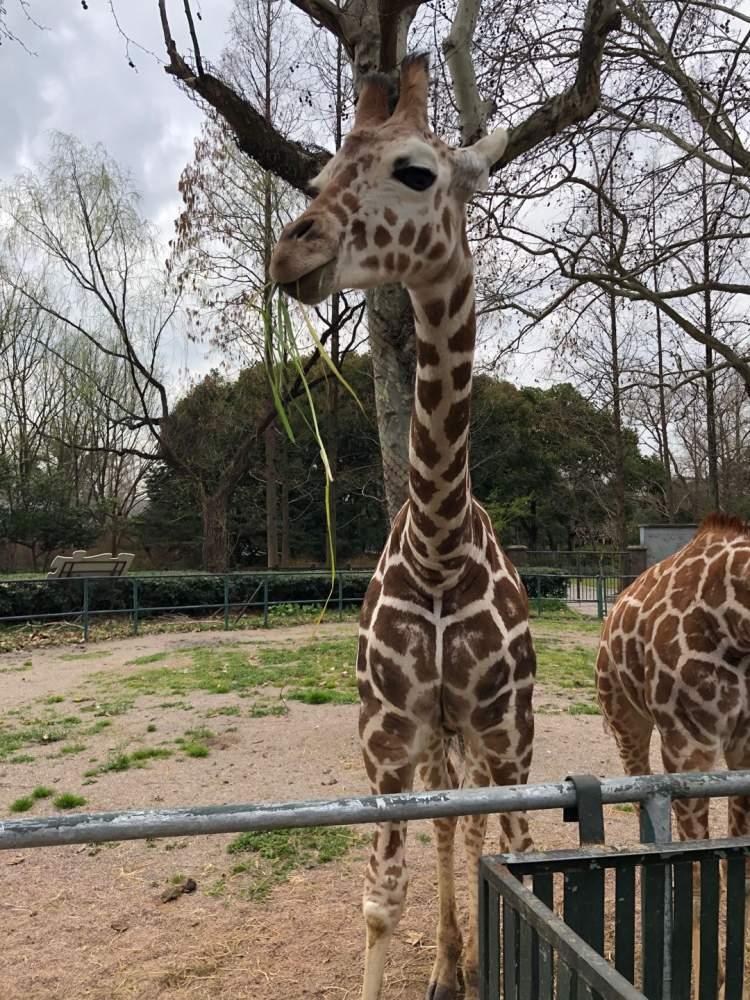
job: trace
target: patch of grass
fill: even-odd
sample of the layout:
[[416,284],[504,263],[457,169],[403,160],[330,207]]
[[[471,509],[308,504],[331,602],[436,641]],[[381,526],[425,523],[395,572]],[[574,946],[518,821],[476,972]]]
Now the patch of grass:
[[575,702],[568,707],[568,713],[575,716],[580,715],[600,715],[601,712],[597,704],[590,702]]
[[49,695],[44,701],[45,704],[54,704],[64,702],[65,698],[60,695]]
[[24,764],[33,762],[35,759],[33,755],[25,754],[16,754],[6,759],[3,763],[14,764]]
[[263,703],[255,703],[249,710],[247,715],[251,718],[258,718],[270,716],[280,717],[288,714],[288,709],[286,705],[282,703],[271,704]]
[[170,884],[178,885],[184,882],[186,878],[182,873],[174,873],[169,879]]
[[85,652],[65,654],[59,656],[59,659],[63,661],[84,661],[97,660],[112,655],[110,651],[93,651],[89,652]]
[[596,650],[578,645],[571,648],[553,637],[535,638],[534,642],[537,655],[537,680],[553,688],[574,689],[593,689],[595,685],[594,676],[594,667],[596,656]]
[[152,733],[157,731],[157,726],[152,723],[148,724],[148,725],[146,729],[147,733]]
[[102,773],[119,773],[135,768],[145,767],[150,760],[168,758],[172,756],[172,751],[166,748],[158,747],[144,747],[136,750],[131,753],[121,753],[111,757],[107,762],[94,769],[84,772],[84,777],[93,777]]
[[312,829],[280,829],[262,833],[250,832],[239,835],[227,847],[228,852],[234,855],[250,853],[253,859],[235,866],[235,873],[243,872],[252,874],[253,880],[247,895],[257,902],[267,898],[274,886],[286,881],[295,870],[303,868],[313,868],[342,857],[361,839],[350,828],[330,827]]
[[154,759],[162,759],[170,757],[172,753],[169,749],[161,747],[146,747],[135,750],[130,754],[130,758],[134,763],[139,764],[146,761]]
[[15,718],[12,724],[6,719],[0,723],[0,760],[6,760],[18,756],[18,752],[32,745],[48,745],[66,740],[73,734],[74,728],[82,722],[78,716],[60,716],[50,710],[40,716],[29,718],[16,723]]
[[220,878],[211,884],[206,890],[206,895],[217,898],[223,895],[226,890],[226,881],[224,878]]
[[286,696],[290,699],[310,705],[333,704],[346,704],[353,703],[349,692],[333,690],[324,690],[312,688],[310,689],[295,689]]
[[206,758],[209,754],[209,748],[203,743],[192,741],[183,743],[181,750],[189,757],[194,758]]
[[81,708],[83,712],[93,713],[95,717],[112,717],[126,714],[133,707],[134,699],[121,698],[105,701],[99,701]]
[[210,718],[218,716],[238,716],[242,713],[240,707],[236,705],[226,705],[210,709],[204,713],[205,718]]
[[23,672],[28,672],[31,668],[31,662],[28,662],[21,665],[12,666],[0,668],[0,674],[5,674]]
[[213,739],[216,734],[209,728],[205,727],[197,727],[186,731],[184,736],[191,740],[195,740],[200,741]]
[[635,806],[630,803],[615,804],[615,809],[624,813],[631,814],[636,812]]
[[165,651],[155,653],[139,657],[129,661],[127,661],[126,665],[133,665],[140,666],[163,661],[167,658],[168,653]]
[[31,793],[32,799],[39,800],[52,797],[54,793],[52,789],[46,786],[36,786]]
[[418,832],[416,835],[416,840],[420,843],[426,846],[431,844],[431,839],[430,835],[423,832]]
[[[357,639],[346,639],[306,644],[292,649],[276,647],[257,649],[251,654],[245,650],[224,646],[191,648],[172,655],[176,663],[160,665],[125,676],[100,675],[98,683],[110,690],[115,686],[134,695],[179,696],[197,690],[214,694],[241,693],[255,693],[262,688],[292,689],[292,697],[320,703],[320,696],[314,692],[335,692],[324,702],[355,703],[357,699],[354,665]],[[179,707],[166,702],[162,707]]]
[[16,799],[10,804],[9,808],[12,813],[26,812],[32,808],[34,804],[34,798],[30,796],[25,796]]
[[106,718],[101,718],[86,729],[82,731],[82,735],[94,735],[111,726],[111,721]]
[[77,795],[73,793],[62,793],[53,800],[53,805],[57,808],[63,810],[68,810],[86,805],[87,800],[82,796]]

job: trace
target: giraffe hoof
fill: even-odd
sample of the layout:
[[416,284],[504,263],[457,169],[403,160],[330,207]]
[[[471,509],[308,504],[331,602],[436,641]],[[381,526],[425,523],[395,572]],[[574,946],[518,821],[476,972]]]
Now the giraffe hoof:
[[428,988],[426,995],[426,1000],[457,1000],[458,994],[455,989],[446,985],[437,983],[431,983]]

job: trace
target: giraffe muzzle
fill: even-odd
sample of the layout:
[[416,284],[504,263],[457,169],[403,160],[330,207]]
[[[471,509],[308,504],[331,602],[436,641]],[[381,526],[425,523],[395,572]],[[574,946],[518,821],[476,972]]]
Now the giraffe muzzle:
[[300,302],[307,305],[315,305],[320,303],[335,291],[334,280],[337,260],[334,258],[293,280],[279,282],[280,287],[290,296]]

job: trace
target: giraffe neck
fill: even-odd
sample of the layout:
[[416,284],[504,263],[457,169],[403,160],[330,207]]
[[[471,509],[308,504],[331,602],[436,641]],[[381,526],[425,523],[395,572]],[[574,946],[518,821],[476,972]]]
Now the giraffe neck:
[[459,573],[472,547],[471,498],[468,465],[468,440],[476,323],[472,258],[464,241],[447,265],[443,282],[409,290],[415,313],[417,344],[417,370],[410,439],[410,499],[407,524],[407,537],[415,570],[426,580],[435,585],[453,578]]

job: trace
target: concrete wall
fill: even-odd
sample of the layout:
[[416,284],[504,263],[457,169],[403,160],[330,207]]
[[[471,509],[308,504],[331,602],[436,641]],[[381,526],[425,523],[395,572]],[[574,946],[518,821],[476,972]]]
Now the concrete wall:
[[697,529],[697,524],[664,524],[660,525],[640,525],[640,543],[647,549],[646,564],[650,566],[675,553],[692,539]]

